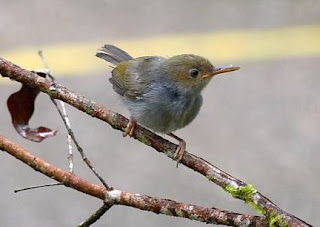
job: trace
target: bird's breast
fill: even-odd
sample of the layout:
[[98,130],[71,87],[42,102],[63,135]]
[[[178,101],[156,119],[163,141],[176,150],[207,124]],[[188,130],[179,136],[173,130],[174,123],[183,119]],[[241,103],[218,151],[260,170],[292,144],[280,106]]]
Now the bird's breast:
[[188,93],[182,93],[177,89],[170,87],[161,86],[154,89],[151,88],[142,98],[138,100],[132,101],[127,100],[127,105],[130,112],[133,117],[137,119],[138,123],[139,123],[149,128],[154,131],[163,133],[167,134],[176,130],[184,127],[190,123],[197,115],[199,111],[202,104],[202,96],[199,94],[195,96],[195,95]]

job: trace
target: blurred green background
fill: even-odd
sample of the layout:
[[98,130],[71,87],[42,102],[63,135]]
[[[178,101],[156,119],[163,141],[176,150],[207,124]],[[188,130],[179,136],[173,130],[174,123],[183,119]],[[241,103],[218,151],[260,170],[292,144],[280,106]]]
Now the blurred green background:
[[[320,77],[318,72],[320,56],[320,1],[301,1],[234,1],[192,0],[136,1],[59,1],[42,0],[18,1],[0,0],[0,55],[28,69],[43,67],[36,51],[42,49],[47,57],[49,64],[59,83],[127,116],[127,111],[109,85],[110,68],[94,56],[96,50],[105,43],[117,44],[135,56],[148,55],[160,55],[169,56],[179,53],[193,53],[202,55],[217,64],[232,64],[240,66],[241,70],[229,76],[216,77],[204,92],[204,104],[199,115],[191,125],[176,132],[188,143],[188,151],[202,157],[238,178],[254,185],[258,190],[285,210],[316,226],[320,225],[319,163],[320,89]],[[203,177],[182,166],[175,168],[175,163],[148,147],[129,138],[123,138],[120,132],[99,121],[67,106],[75,134],[95,167],[110,185],[123,190],[237,212],[256,214],[254,210],[241,201],[237,201]],[[1,189],[0,226],[75,226],[94,212],[100,205],[100,201],[63,187],[53,187],[14,194],[13,189],[46,183],[51,181],[4,153],[0,153],[0,178],[3,183]],[[64,169],[68,168],[67,160],[66,131],[47,95],[40,95],[37,100],[35,114],[30,123],[33,127],[43,125],[59,130],[58,135],[39,144],[32,143],[21,138],[12,127],[6,105],[7,97],[21,86],[17,83],[0,77],[0,133],[27,148],[35,154]],[[159,215],[120,206],[113,208],[93,226],[207,226],[202,223]],[[75,153],[75,172],[84,178],[99,183]]]

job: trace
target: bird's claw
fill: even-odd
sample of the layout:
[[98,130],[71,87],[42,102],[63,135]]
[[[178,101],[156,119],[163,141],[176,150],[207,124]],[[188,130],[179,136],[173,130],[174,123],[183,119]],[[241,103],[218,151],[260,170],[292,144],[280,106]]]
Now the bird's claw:
[[186,152],[186,142],[182,140],[178,142],[180,143],[179,144],[174,155],[175,160],[176,158],[177,164],[176,162],[176,167],[178,167],[178,165],[181,161]]
[[132,118],[130,118],[130,120],[125,129],[124,134],[123,132],[123,137],[126,137],[128,134],[131,138],[132,137],[136,126],[136,120]]

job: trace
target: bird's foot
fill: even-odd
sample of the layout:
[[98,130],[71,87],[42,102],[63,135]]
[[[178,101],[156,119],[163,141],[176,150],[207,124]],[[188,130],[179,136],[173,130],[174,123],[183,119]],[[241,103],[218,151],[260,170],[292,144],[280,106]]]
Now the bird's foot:
[[178,167],[178,165],[181,161],[186,152],[186,142],[184,140],[181,140],[180,139],[179,144],[174,155],[175,160],[176,158],[177,164],[176,162],[176,167]]
[[176,166],[177,168],[178,166],[178,165],[181,161],[186,152],[186,142],[184,140],[172,133],[167,134],[172,137],[173,138],[174,138],[179,141],[179,144],[176,150],[174,155],[174,159],[177,161]]
[[126,137],[128,134],[131,138],[133,135],[133,133],[135,129],[137,122],[134,118],[131,117],[128,124],[127,125],[123,134],[123,137]]

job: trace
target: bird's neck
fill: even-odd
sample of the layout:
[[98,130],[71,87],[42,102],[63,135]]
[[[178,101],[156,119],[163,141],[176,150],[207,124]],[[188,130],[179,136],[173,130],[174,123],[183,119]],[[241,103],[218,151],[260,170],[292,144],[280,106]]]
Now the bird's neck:
[[189,87],[178,85],[177,86],[177,92],[182,96],[189,98],[190,100],[194,100],[199,96],[201,95],[201,91],[202,89],[195,88],[193,87]]

